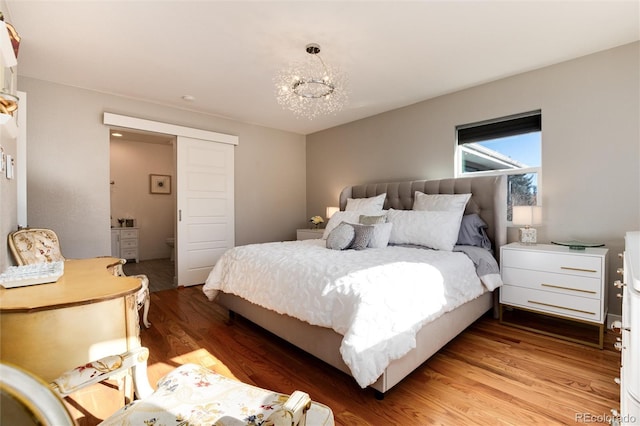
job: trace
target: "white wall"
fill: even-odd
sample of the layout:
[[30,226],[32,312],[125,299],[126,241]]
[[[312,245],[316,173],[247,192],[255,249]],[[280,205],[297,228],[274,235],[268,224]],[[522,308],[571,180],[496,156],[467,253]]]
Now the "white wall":
[[[110,172],[111,226],[119,226],[117,218],[135,218],[139,239],[139,259],[143,260],[169,258],[171,253],[165,241],[169,237],[174,237],[175,217],[175,202],[174,155],[172,145],[114,139],[110,145]],[[171,194],[150,194],[150,174],[171,175]]]
[[[455,126],[537,109],[542,109],[542,198],[544,225],[538,228],[540,242],[573,239],[602,242],[609,247],[609,283],[616,279],[615,270],[621,264],[616,254],[622,251],[624,232],[640,228],[640,43],[634,43],[447,95],[307,136],[307,215],[322,214],[326,205],[336,205],[340,190],[347,185],[396,180],[449,178],[454,176]],[[620,312],[619,300],[609,297],[610,312]]]
[[102,124],[103,112],[108,112],[239,136],[239,144],[235,149],[235,199],[236,245],[295,238],[295,229],[306,224],[305,151],[304,136],[201,114],[19,76],[18,86],[29,95],[28,128],[28,175],[27,192],[29,225],[54,228],[59,235],[65,256],[78,258],[110,254],[110,172],[108,127]]

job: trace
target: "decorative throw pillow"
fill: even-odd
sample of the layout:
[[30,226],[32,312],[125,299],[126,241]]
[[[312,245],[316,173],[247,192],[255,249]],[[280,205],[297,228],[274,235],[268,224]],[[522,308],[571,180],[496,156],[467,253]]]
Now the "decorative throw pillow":
[[389,242],[393,244],[414,244],[440,250],[451,251],[457,241],[461,220],[462,213],[443,211],[431,211],[399,210],[389,209],[387,216],[389,222],[393,224]]
[[471,196],[471,194],[427,194],[417,191],[414,193],[414,201],[413,210],[444,211],[454,211],[464,213],[465,207]]
[[373,226],[369,225],[355,224],[350,224],[355,230],[355,235],[354,239],[349,248],[357,250],[361,250],[366,249],[370,241],[374,230]]
[[392,228],[393,224],[388,222],[386,223],[382,223],[371,225],[373,228],[373,232],[370,240],[368,246],[370,248],[383,248],[388,246]]
[[356,233],[354,226],[345,222],[341,222],[330,232],[326,240],[326,247],[330,249],[337,250],[344,250],[350,247],[354,241]]
[[357,223],[360,215],[360,213],[356,211],[339,211],[334,213],[327,224],[323,233],[323,237],[322,238],[326,240],[333,229],[335,229],[341,222]]
[[487,224],[478,216],[480,215],[474,213],[474,214],[465,215],[462,219],[457,242],[456,245],[466,245],[480,247],[489,250],[493,249],[490,241],[486,233]]
[[386,193],[384,193],[374,197],[364,198],[360,198],[354,199],[348,197],[346,206],[345,211],[357,211],[361,214],[368,215],[373,215],[380,214],[382,211],[384,203],[386,197]]
[[384,215],[371,216],[365,215],[360,215],[359,219],[359,223],[361,224],[368,225],[373,225],[377,224],[384,223],[387,221],[386,214],[382,214]]

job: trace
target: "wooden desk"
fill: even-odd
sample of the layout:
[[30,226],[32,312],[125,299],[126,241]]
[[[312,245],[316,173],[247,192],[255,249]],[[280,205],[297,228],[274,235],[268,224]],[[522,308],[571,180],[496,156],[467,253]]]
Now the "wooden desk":
[[102,257],[89,259],[67,260],[64,265],[64,275],[55,283],[8,289],[0,288],[0,360],[17,365],[39,376],[48,382],[56,378],[64,371],[107,355],[116,354],[140,346],[138,315],[135,297],[141,286],[140,280],[132,277],[115,277],[109,268],[119,261],[115,258]]

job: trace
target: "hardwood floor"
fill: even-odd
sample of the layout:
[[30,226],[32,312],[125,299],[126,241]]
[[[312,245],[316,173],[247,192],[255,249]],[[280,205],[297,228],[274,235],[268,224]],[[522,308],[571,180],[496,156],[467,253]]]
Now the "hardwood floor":
[[[150,328],[141,330],[142,344],[150,349],[149,374],[152,383],[178,365],[187,362],[194,362],[244,382],[286,393],[299,389],[308,392],[312,398],[333,408],[336,425],[542,425],[606,422],[612,408],[619,408],[619,388],[613,379],[618,376],[620,355],[612,349],[613,335],[607,333],[604,351],[503,325],[489,316],[483,317],[386,394],[384,401],[376,400],[371,389],[360,389],[352,378],[279,339],[242,318],[229,320],[224,310],[206,299],[199,286],[155,292],[151,295]],[[100,418],[82,406],[82,424],[90,424]],[[106,402],[95,397],[93,401],[99,405]]]

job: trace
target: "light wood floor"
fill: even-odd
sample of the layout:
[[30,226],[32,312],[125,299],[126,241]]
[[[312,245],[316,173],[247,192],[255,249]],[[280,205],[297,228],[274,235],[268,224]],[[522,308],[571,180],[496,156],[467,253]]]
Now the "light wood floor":
[[[155,292],[151,296],[150,329],[141,329],[142,343],[150,349],[149,375],[152,383],[178,365],[187,362],[194,362],[247,383],[287,393],[300,389],[309,393],[312,398],[331,407],[338,425],[543,425],[587,423],[584,419],[608,416],[611,408],[618,408],[619,387],[613,381],[618,374],[620,355],[611,348],[615,337],[608,332],[604,351],[501,325],[489,316],[483,317],[386,394],[384,401],[376,400],[371,389],[361,390],[352,378],[288,344],[240,317],[230,322],[225,311],[206,299],[199,286]],[[80,411],[80,424],[96,424],[102,415],[92,413],[95,408],[72,401],[72,405]],[[93,405],[105,407],[105,400],[94,396]]]

